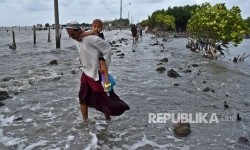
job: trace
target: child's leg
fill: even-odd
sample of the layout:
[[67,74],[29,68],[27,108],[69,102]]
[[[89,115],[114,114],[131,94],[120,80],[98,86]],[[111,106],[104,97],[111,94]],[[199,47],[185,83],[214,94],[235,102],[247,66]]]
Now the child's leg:
[[110,115],[106,114],[104,114],[106,119],[107,120],[111,120],[111,119]]
[[100,68],[104,75],[105,79],[105,84],[109,83],[108,74],[108,68],[106,63],[104,62],[106,61],[101,60],[99,61],[100,65]]
[[88,117],[88,108],[86,104],[84,103],[82,104],[80,104],[80,108],[82,115],[84,121],[87,121]]

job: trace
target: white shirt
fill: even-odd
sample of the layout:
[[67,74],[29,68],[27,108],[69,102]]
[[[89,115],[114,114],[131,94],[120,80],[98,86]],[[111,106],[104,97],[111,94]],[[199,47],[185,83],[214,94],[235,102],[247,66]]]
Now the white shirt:
[[92,78],[96,81],[100,80],[99,79],[99,75],[98,71],[99,67],[99,58],[101,51],[103,54],[103,56],[108,67],[110,65],[111,59],[111,48],[110,44],[101,38],[95,35],[90,35],[88,36],[83,37],[82,42],[80,42],[76,41],[77,45],[77,48],[79,52],[80,56],[79,55],[83,69],[83,72],[88,76]]

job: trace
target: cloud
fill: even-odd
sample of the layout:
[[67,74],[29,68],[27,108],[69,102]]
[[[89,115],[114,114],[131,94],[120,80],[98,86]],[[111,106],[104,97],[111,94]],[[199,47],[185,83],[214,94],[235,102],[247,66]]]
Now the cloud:
[[35,2],[37,1],[28,2],[30,3],[25,3],[25,6],[24,6],[27,11],[32,11],[30,12],[37,11],[49,11],[54,9],[54,3],[51,1],[43,0],[45,1],[40,1],[40,3]]
[[[43,24],[47,23],[54,23],[54,0],[0,0],[0,8],[1,12],[0,19],[5,21],[0,23],[0,26],[30,25],[39,23]],[[105,20],[112,20],[120,18],[120,0],[58,0],[59,7],[59,11],[60,23],[65,23],[69,20],[73,19],[82,22],[91,23],[93,19],[98,18]],[[125,18],[132,17],[134,21],[141,21],[148,18],[154,11],[164,9],[168,9],[168,7],[181,6],[199,4],[203,3],[207,1],[213,5],[217,3],[226,3],[227,8],[229,9],[233,6],[239,6],[242,11],[242,17],[246,18],[250,16],[250,10],[248,6],[249,1],[245,0],[230,1],[228,0],[180,0],[176,1],[164,0],[123,0],[122,17]],[[131,3],[130,6],[126,4]]]

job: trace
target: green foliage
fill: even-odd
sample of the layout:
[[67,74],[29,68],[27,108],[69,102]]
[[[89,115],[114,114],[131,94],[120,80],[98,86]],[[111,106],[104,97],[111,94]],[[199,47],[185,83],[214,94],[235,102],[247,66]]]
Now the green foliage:
[[166,11],[165,14],[170,15],[174,17],[175,17],[176,30],[180,32],[182,32],[186,31],[186,26],[188,22],[188,21],[191,17],[191,11],[195,10],[198,6],[196,5],[191,5],[193,6],[185,5],[187,6],[172,7],[174,8],[169,7]]
[[149,21],[147,20],[143,20],[141,23],[142,26],[144,27],[149,25]]
[[151,16],[148,16],[148,19],[141,22],[141,24],[146,24],[151,28],[157,27],[161,26],[157,20],[156,18],[159,14],[165,16],[167,15],[172,16],[176,19],[174,21],[175,27],[172,29],[176,29],[178,31],[182,32],[186,31],[186,26],[188,21],[191,17],[191,11],[195,10],[198,6],[196,5],[191,6],[187,5],[186,6],[174,7],[172,8],[170,7],[169,6],[167,10],[161,9],[163,10],[158,10],[154,12],[153,12]]
[[235,6],[228,10],[225,5],[224,3],[217,4],[213,6],[212,7],[209,3],[205,3],[200,6],[202,7],[197,7],[188,23],[188,31],[192,33],[195,37],[198,37],[203,38],[207,40],[213,41],[213,43],[219,42],[226,43],[233,42],[236,46],[240,43],[241,43],[246,32],[246,25],[244,21],[241,16],[241,11],[238,6]]
[[157,23],[159,27],[163,29],[163,31],[168,30],[175,29],[175,25],[174,21],[175,23],[175,18],[173,16],[161,14],[157,14],[156,17],[156,23]]
[[246,24],[248,29],[247,34],[250,34],[250,17],[249,17],[245,20],[244,20]]

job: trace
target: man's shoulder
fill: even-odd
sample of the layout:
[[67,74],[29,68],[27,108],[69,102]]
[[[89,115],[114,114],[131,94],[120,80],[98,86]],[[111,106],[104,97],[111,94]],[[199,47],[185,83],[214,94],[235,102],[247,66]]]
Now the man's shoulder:
[[98,36],[94,35],[90,35],[86,36],[82,39],[87,42],[93,42],[91,41],[95,42],[98,38]]

